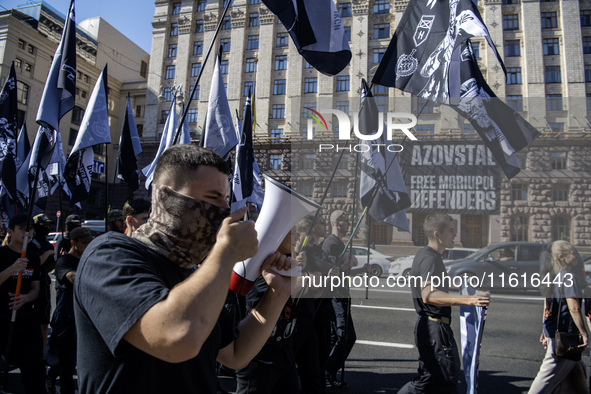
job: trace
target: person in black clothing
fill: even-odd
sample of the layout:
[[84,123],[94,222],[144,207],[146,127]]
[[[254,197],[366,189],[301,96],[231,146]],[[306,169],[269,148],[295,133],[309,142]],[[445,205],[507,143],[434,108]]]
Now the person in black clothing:
[[[334,313],[334,319],[332,323],[332,347],[326,363],[326,384],[328,388],[339,389],[348,388],[348,383],[336,379],[337,371],[342,368],[356,341],[356,334],[350,309],[349,287],[345,286],[337,290],[332,302]],[[367,272],[368,267],[364,266],[360,269],[352,270],[358,263],[356,258],[347,254],[341,257],[345,247],[341,238],[347,234],[350,224],[349,214],[341,210],[336,210],[330,214],[330,221],[332,228],[332,233],[322,242],[322,250],[328,255],[336,259],[341,271],[348,275],[355,275],[362,272]]]
[[446,269],[443,263],[442,254],[447,248],[453,248],[456,234],[451,216],[443,213],[436,212],[430,214],[425,218],[424,229],[428,239],[428,244],[415,255],[409,276],[423,279],[412,282],[417,285],[411,288],[415,310],[419,314],[415,327],[415,342],[419,352],[419,376],[402,387],[398,394],[417,393],[459,393],[457,386],[460,363],[458,349],[450,326],[451,318],[451,305],[470,305],[482,307],[488,306],[490,301],[490,292],[477,292],[473,295],[456,295],[448,294],[448,288],[443,286],[437,288],[433,287],[430,278],[437,277],[441,279],[446,275]]
[[159,158],[152,183],[152,212],[148,221],[129,237],[112,231],[97,238],[86,249],[79,264],[74,285],[74,307],[78,339],[78,379],[81,393],[115,392],[122,393],[217,393],[216,360],[233,369],[242,368],[259,352],[269,336],[290,294],[290,279],[274,273],[270,268],[289,269],[292,260],[275,252],[264,260],[261,271],[269,287],[261,301],[239,325],[237,331],[224,307],[234,264],[255,255],[258,245],[253,221],[241,221],[247,209],[241,209],[229,214],[228,165],[221,157],[207,149],[192,145],[176,145],[167,149]]
[[80,227],[72,230],[70,234],[72,247],[69,252],[58,259],[55,270],[56,282],[56,308],[53,314],[51,323],[52,329],[52,335],[59,361],[59,373],[61,385],[60,394],[73,394],[75,390],[73,377],[75,373],[76,363],[76,329],[73,304],[73,286],[80,257],[93,238],[91,232],[88,228]]
[[35,301],[34,305],[39,315],[39,322],[41,327],[43,343],[43,350],[46,344],[51,311],[51,279],[48,274],[55,268],[54,248],[47,239],[47,235],[51,232],[51,225],[53,222],[43,213],[37,215],[33,217],[34,223],[34,232],[33,239],[28,246],[36,251],[39,256],[41,266],[40,275],[40,286],[39,295]]
[[81,227],[81,223],[79,215],[72,214],[67,217],[65,221],[65,226],[66,228],[63,237],[58,240],[55,245],[55,262],[61,256],[65,254],[70,250],[71,244],[70,233],[73,229],[77,227]]
[[[45,393],[44,377],[45,373],[42,357],[43,353],[41,331],[37,314],[33,305],[39,293],[40,281],[39,277],[40,267],[39,259],[36,252],[27,252],[26,258],[20,258],[23,245],[27,220],[27,214],[16,214],[9,222],[8,232],[11,236],[11,243],[0,248],[0,350],[4,355],[6,361],[8,351],[10,364],[16,364],[21,372],[21,380],[26,394],[34,394]],[[16,311],[16,324],[10,346],[8,350],[8,340],[13,311]],[[19,296],[15,296],[18,274],[22,270],[22,282]]]

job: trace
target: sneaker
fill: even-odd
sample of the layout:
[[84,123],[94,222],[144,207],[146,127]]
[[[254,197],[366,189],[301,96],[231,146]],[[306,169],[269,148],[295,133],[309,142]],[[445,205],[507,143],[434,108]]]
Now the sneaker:
[[46,377],[46,384],[45,382],[47,392],[50,394],[56,394],[56,378],[48,375]]
[[326,374],[326,389],[335,391],[336,390],[340,390],[349,388],[349,384],[343,381],[343,382],[337,380],[335,376],[328,374]]

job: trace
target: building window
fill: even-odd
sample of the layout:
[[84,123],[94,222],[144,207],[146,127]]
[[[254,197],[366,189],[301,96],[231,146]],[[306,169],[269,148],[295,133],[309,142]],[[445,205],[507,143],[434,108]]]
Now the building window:
[[552,200],[555,201],[568,201],[569,199],[569,191],[570,185],[566,184],[553,184],[552,187]]
[[550,131],[556,133],[563,133],[564,131],[564,123],[560,122],[549,122],[548,124],[550,128]]
[[247,43],[247,49],[250,50],[258,49],[259,47],[259,37],[258,35],[254,35],[252,36],[248,36]]
[[168,87],[167,86],[164,90],[163,94],[164,96],[165,102],[169,102],[173,101],[173,97],[172,88]]
[[379,85],[377,85],[377,84],[373,86],[373,92],[374,96],[387,96],[389,91],[387,86]]
[[28,105],[28,100],[29,86],[26,84],[22,82],[17,80],[17,99],[18,103],[20,103],[24,105]]
[[340,111],[341,111],[347,115],[349,115],[349,102],[347,101],[337,101],[335,104],[335,108]]
[[223,60],[220,62],[220,66],[221,74],[224,75],[228,74],[228,68],[229,64],[228,60]]
[[511,186],[511,196],[513,201],[527,201],[527,196],[528,186],[527,184],[517,183],[513,183]]
[[279,154],[272,154],[270,155],[269,156],[269,168],[272,170],[280,170],[281,168],[282,160],[282,156]]
[[30,73],[32,69],[32,65],[26,62],[25,63],[25,64],[24,68],[25,72],[29,72]]
[[332,189],[332,197],[335,198],[347,198],[348,186],[346,182],[334,182]]
[[86,98],[87,96],[87,92],[84,90],[81,91],[81,96],[82,98]]
[[256,72],[256,62],[254,58],[248,58],[247,60],[246,58],[245,68],[245,72],[248,73]]
[[249,5],[255,5],[260,4],[261,0],[249,0]]
[[175,66],[167,66],[166,68],[165,79],[174,79],[175,77]]
[[246,97],[250,97],[251,94],[254,89],[254,82],[252,81],[248,81],[244,82],[244,87],[243,96]]
[[502,0],[502,4],[504,5],[509,4],[517,4],[519,0]]
[[221,30],[230,30],[231,28],[231,17],[229,16],[227,16],[225,17],[224,18],[221,26]]
[[260,25],[259,20],[259,13],[250,13],[249,16],[249,27],[255,27]]
[[305,62],[305,68],[308,69],[312,69],[314,68],[311,64],[306,61]]
[[316,93],[317,91],[317,79],[318,78],[315,77],[311,78],[305,78],[304,91],[304,93]]
[[516,84],[520,84],[522,83],[521,72],[521,68],[519,67],[510,67],[512,68],[507,68],[507,84],[509,85]]
[[381,62],[386,51],[386,48],[380,48],[376,49],[373,49],[373,63],[376,64],[380,63]]
[[462,132],[464,136],[464,138],[469,139],[476,139],[477,137],[476,131],[473,125],[470,123],[466,121],[463,125]]
[[207,0],[199,0],[198,3],[197,8],[197,12],[201,12],[205,11],[205,9],[207,4]]
[[196,25],[195,33],[203,33],[204,31],[204,21],[202,20],[196,20]]
[[140,76],[144,78],[146,78],[147,77],[148,63],[142,60],[141,63],[140,72]]
[[315,155],[313,154],[303,154],[301,157],[301,163],[300,168],[303,170],[313,170],[315,167]]
[[508,15],[503,15],[503,30],[519,30],[519,16],[516,14],[512,14]]
[[373,39],[391,38],[390,37],[390,24],[388,23],[386,24],[374,24],[373,31]]
[[555,12],[542,12],[541,15],[541,23],[542,29],[553,28],[557,28],[557,13]]
[[511,235],[511,241],[529,241],[529,218],[526,216],[517,215],[519,216],[514,216],[511,220],[511,227],[510,231]]
[[179,15],[180,13],[181,7],[181,3],[179,2],[172,4],[172,15]]
[[437,105],[437,103],[432,100],[420,97],[417,97],[417,108],[418,114],[430,114],[435,112],[435,109]]
[[191,95],[192,93],[194,99],[198,100],[200,97],[200,86],[197,86],[195,90],[194,88],[191,92]]
[[136,108],[134,116],[137,117],[141,117],[142,115],[142,107],[141,105],[137,105]]
[[300,181],[298,186],[298,192],[304,196],[309,198],[313,197],[314,186],[314,182],[310,181]]
[[220,44],[222,48],[222,52],[229,52],[231,47],[231,39],[229,38],[225,38],[220,40]]
[[274,87],[273,94],[276,95],[285,95],[286,91],[286,80],[284,79],[280,79],[282,80],[275,80],[274,83]]
[[420,140],[430,140],[434,139],[434,131],[435,127],[431,124],[432,125],[419,125],[415,126],[416,132],[417,135],[422,136],[418,139]]
[[558,55],[559,53],[559,42],[558,38],[546,38],[548,39],[543,39],[543,54],[546,55]]
[[552,169],[555,170],[563,170],[568,168],[567,157],[567,152],[551,152],[551,161]]
[[276,45],[277,47],[281,47],[288,46],[288,33],[277,33],[276,40]]
[[68,139],[68,145],[73,146],[75,143],[77,137],[78,131],[77,129],[71,128],[70,127],[70,131]]
[[191,67],[191,77],[196,77],[198,76],[200,72],[202,67],[201,63],[193,63]]
[[272,140],[271,142],[274,143],[278,143],[280,142],[283,135],[283,129],[271,129],[271,133],[270,136]]
[[336,166],[338,162],[337,170],[348,170],[348,158],[343,155],[339,162],[339,159],[341,156],[340,152],[333,155],[333,166]]
[[523,112],[523,100],[522,95],[510,95],[508,96],[507,97],[507,105],[513,109],[515,111],[519,112]]
[[352,16],[351,9],[351,3],[341,3],[339,4],[338,5],[338,9],[339,17],[341,18],[350,17]]
[[480,58],[479,52],[480,44],[479,42],[471,42],[472,51],[474,55],[475,58]]
[[170,36],[177,36],[178,34],[178,23],[172,23],[171,25]]
[[192,109],[188,109],[186,118],[188,123],[197,123],[198,113],[198,109],[196,108],[190,108]]
[[26,45],[25,41],[24,41],[20,39],[18,41],[18,48],[24,50]]
[[547,95],[546,96],[546,110],[549,111],[563,111],[562,94],[549,94]]
[[345,91],[349,91],[350,89],[350,76],[346,75],[348,76],[337,76],[336,81],[336,91],[338,92]]
[[170,112],[169,110],[163,110],[161,113],[160,124],[164,124],[166,121]]
[[527,168],[527,153],[523,152],[517,152],[516,155],[519,160],[520,164],[520,167],[522,170]]
[[388,14],[390,10],[390,5],[388,0],[375,0],[373,7],[373,14]]
[[580,16],[581,26],[583,27],[587,26],[591,26],[591,10],[581,10],[580,12]]
[[505,56],[508,57],[515,57],[520,56],[520,41],[518,40],[509,40],[505,41]]
[[553,217],[552,220],[552,241],[563,240],[571,242],[571,223],[570,218],[566,217]]
[[84,115],[85,110],[82,108],[78,106],[74,106],[73,111],[72,109],[71,123],[80,126]]
[[272,119],[284,119],[285,117],[285,105],[283,104],[274,104],[272,108]]
[[585,76],[585,82],[591,82],[591,65],[586,65],[584,66]]
[[198,42],[194,42],[193,49],[193,55],[202,55],[203,51],[203,42],[197,41]]
[[177,56],[177,44],[170,44],[168,50],[168,57],[173,58]]
[[287,66],[287,55],[281,55],[275,57],[275,69],[276,71],[281,70],[286,70]]
[[588,54],[591,53],[591,36],[587,36],[582,38],[583,46],[583,52],[584,54]]
[[349,43],[351,40],[351,27],[349,26],[345,26],[344,29],[345,36],[346,36]]

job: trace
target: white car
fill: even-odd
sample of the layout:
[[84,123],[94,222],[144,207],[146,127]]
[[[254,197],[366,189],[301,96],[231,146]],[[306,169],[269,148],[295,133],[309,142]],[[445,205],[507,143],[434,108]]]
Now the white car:
[[[375,250],[370,248],[370,275],[379,277],[387,271],[389,266],[392,261],[394,261],[394,257],[385,255]],[[358,264],[357,268],[361,267],[367,263],[367,247],[357,246],[353,246],[353,255],[358,259]]]
[[[411,268],[415,255],[401,257],[392,262],[388,268],[388,272],[390,276],[403,276],[408,277],[410,273]],[[452,248],[444,251],[443,255],[443,259],[444,263],[449,261],[461,259],[465,258],[469,255],[478,250],[473,248]]]

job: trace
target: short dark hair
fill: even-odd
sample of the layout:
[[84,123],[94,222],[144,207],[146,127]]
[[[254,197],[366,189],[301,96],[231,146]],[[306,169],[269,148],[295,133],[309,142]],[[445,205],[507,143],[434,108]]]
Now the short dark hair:
[[424,230],[427,237],[430,240],[434,239],[434,232],[437,231],[441,233],[445,230],[445,226],[449,223],[453,223],[453,219],[450,215],[440,212],[435,212],[430,214],[425,218],[424,225]]
[[[214,167],[226,175],[230,175],[230,168],[224,159],[209,149],[190,144],[183,144],[179,145],[175,145],[165,150],[158,160],[154,173],[153,183],[160,184],[173,182],[173,186],[180,182],[187,179],[187,173],[196,171],[200,165],[205,165]],[[162,182],[165,177],[168,182]]]
[[142,198],[138,198],[136,199],[130,200],[125,203],[123,207],[123,215],[125,219],[128,216],[149,212],[151,205],[150,201]]

